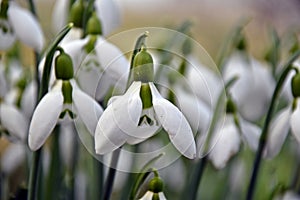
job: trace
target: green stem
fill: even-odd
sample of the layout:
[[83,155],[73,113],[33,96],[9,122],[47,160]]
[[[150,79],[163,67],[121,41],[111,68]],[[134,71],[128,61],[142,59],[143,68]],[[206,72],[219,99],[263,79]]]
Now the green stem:
[[42,156],[42,148],[41,148],[34,152],[33,153],[32,162],[32,166],[31,168],[29,180],[28,187],[28,200],[33,200],[37,199],[36,197],[37,191],[37,187],[38,177],[41,165],[41,159],[40,159]]
[[266,144],[269,131],[269,127],[273,113],[277,99],[278,99],[281,89],[284,83],[286,78],[291,70],[293,69],[292,64],[299,56],[300,55],[300,51],[298,51],[294,54],[293,54],[286,64],[285,64],[283,72],[282,72],[275,89],[273,95],[269,109],[266,118],[262,132],[260,137],[258,149],[253,165],[253,169],[250,181],[246,198],[247,200],[251,200],[253,197],[254,192],[257,179],[257,177],[260,167],[263,151],[265,147]]
[[103,194],[101,199],[104,200],[109,200],[111,197],[114,181],[116,173],[116,170],[120,154],[121,150],[121,148],[119,148],[113,152],[111,161],[110,168],[108,174],[107,180],[106,180]]

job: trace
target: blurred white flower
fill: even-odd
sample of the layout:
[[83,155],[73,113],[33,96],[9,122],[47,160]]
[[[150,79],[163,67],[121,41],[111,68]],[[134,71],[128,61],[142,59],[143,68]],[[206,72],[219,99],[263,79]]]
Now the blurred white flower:
[[257,149],[259,140],[260,132],[260,128],[255,125],[251,123],[246,121],[239,116],[240,131],[234,120],[234,116],[231,114],[227,114],[224,124],[221,123],[220,125],[216,126],[216,130],[210,142],[210,147],[211,151],[209,153],[209,157],[212,162],[217,169],[221,169],[225,167],[230,158],[234,155],[239,151],[241,139],[254,151]]
[[150,87],[151,95],[151,100],[152,106],[149,108],[143,109],[143,103],[140,94],[142,86],[142,82],[138,81],[137,82],[133,82],[124,95],[114,97],[110,100],[110,104],[104,112],[97,125],[95,136],[95,145],[96,153],[101,154],[105,154],[113,151],[125,143],[134,144],[141,142],[154,135],[161,126],[162,126],[169,135],[170,140],[180,153],[189,158],[195,158],[196,152],[195,142],[191,128],[186,119],[179,109],[161,96],[153,83],[151,82],[144,84],[145,87]]
[[29,136],[28,140],[31,150],[37,150],[43,145],[60,118],[65,118],[67,114],[71,119],[76,117],[77,113],[84,123],[89,131],[92,135],[95,131],[97,122],[99,118],[103,111],[100,105],[93,99],[88,95],[81,91],[74,80],[70,80],[71,92],[72,92],[71,96],[73,107],[70,102],[66,102],[65,103],[66,99],[62,91],[64,82],[58,79],[52,90],[47,93],[41,100],[34,111],[30,125],[29,132]]
[[17,144],[10,144],[5,150],[2,156],[1,157],[1,169],[4,174],[8,175],[15,171],[18,167],[22,165],[25,160],[26,153],[26,149],[24,144],[19,143]]
[[[44,38],[42,30],[37,20],[32,13],[25,9],[18,6],[15,2],[11,1],[2,0],[0,10],[3,11],[3,16],[0,16],[0,50],[6,50],[11,47],[17,38],[21,40],[22,42],[36,50],[36,51],[41,52],[43,48],[44,44]],[[4,10],[8,3],[8,8],[7,11]]]
[[224,81],[227,82],[237,75],[238,79],[230,89],[230,93],[233,99],[236,103],[239,111],[242,116],[246,119],[250,121],[255,121],[261,118],[266,112],[269,104],[272,97],[275,86],[275,81],[268,66],[252,58],[247,59],[246,55],[241,52],[235,52],[228,60],[228,61],[224,67]]

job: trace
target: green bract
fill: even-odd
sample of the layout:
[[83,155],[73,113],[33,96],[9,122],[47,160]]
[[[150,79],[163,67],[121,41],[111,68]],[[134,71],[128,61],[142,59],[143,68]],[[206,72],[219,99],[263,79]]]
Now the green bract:
[[134,58],[133,63],[133,79],[136,81],[140,81],[144,83],[153,82],[154,71],[153,68],[153,61],[152,56],[145,50],[147,49],[142,48],[142,49],[139,53],[138,52]]
[[163,191],[163,182],[161,178],[159,177],[154,177],[151,181],[150,179],[149,186],[149,191],[152,191],[154,193],[158,193]]
[[55,74],[57,79],[68,80],[73,78],[73,65],[71,57],[63,51],[61,51],[60,55],[57,56],[55,60]]
[[298,72],[297,74],[293,76],[291,83],[292,93],[294,98],[296,98],[300,97],[300,75]]

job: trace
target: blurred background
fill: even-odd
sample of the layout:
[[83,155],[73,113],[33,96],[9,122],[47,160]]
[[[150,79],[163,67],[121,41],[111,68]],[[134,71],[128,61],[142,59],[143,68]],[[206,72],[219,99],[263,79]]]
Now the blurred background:
[[[275,28],[278,32],[279,36],[284,37],[288,37],[289,32],[298,30],[300,25],[300,1],[296,0],[226,0],[188,0],[184,1],[178,0],[115,0],[120,10],[122,18],[122,24],[114,33],[133,28],[150,26],[167,27],[172,28],[177,27],[184,21],[189,20],[193,23],[192,30],[192,36],[210,53],[212,57],[215,57],[216,53],[234,26],[241,20],[249,20],[245,28],[244,32],[249,43],[248,47],[251,53],[257,57],[262,57],[270,45],[270,29]],[[48,38],[52,38],[53,34],[51,30],[50,22],[52,8],[55,0],[36,0],[38,7],[38,13],[43,23],[43,27]]]

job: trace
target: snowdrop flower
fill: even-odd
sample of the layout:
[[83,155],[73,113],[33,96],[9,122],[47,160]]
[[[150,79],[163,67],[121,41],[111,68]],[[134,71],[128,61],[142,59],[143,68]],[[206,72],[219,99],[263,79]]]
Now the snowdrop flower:
[[139,199],[140,200],[151,200],[155,199],[160,200],[166,200],[166,198],[163,192],[163,180],[162,182],[161,178],[155,176],[152,180],[150,180],[149,184],[148,188],[149,187],[148,191],[146,192],[144,196]]
[[271,122],[269,131],[270,131],[265,151],[265,156],[268,158],[272,158],[276,156],[280,151],[285,140],[289,132],[290,127],[293,135],[296,139],[299,144],[300,142],[300,128],[299,124],[300,116],[300,103],[299,99],[300,95],[299,91],[300,81],[300,74],[298,73],[294,75],[291,81],[291,88],[294,99],[292,104],[281,110],[277,115]]
[[[245,141],[254,152],[257,148],[260,135],[260,128],[253,124],[245,120],[241,117],[236,114],[235,111],[228,111],[227,107],[227,113],[226,118],[224,124],[219,124],[216,128],[216,130],[210,142],[210,147],[211,151],[209,153],[209,158],[217,169],[221,169],[225,167],[230,158],[238,152],[240,146],[241,140]],[[236,121],[238,116],[238,122]],[[228,106],[233,106],[232,104]]]
[[[109,34],[120,25],[120,13],[119,9],[114,0],[95,0],[94,5],[97,16],[101,22],[103,35],[105,36]],[[52,21],[55,32],[59,32],[67,23],[69,13],[68,8],[70,1],[68,0],[60,0],[55,3],[53,10]],[[79,0],[78,0],[74,2],[73,6],[78,6],[77,10],[80,10],[80,5],[84,10],[84,6],[83,1]],[[73,14],[77,17],[81,14],[75,13],[77,14]],[[72,15],[72,13],[69,14]]]
[[238,79],[233,86],[229,90],[234,100],[237,104],[239,110],[242,116],[246,119],[250,121],[255,121],[262,117],[262,115],[266,113],[267,106],[271,100],[275,86],[275,82],[272,76],[270,69],[266,66],[252,58],[250,58],[247,61],[246,55],[241,52],[237,52],[232,55],[225,66],[223,72],[225,83],[237,75]]
[[168,133],[171,141],[180,153],[191,159],[196,157],[196,149],[193,134],[190,126],[186,119],[179,109],[170,102],[162,97],[159,93],[153,82],[153,61],[151,56],[144,48],[134,57],[133,82],[123,96],[116,96],[111,99],[107,108],[98,122],[95,134],[95,148],[97,154],[105,154],[113,151],[127,142],[130,144],[136,144],[141,142],[154,135],[161,126]]
[[80,119],[83,121],[90,133],[94,133],[96,126],[98,120],[103,111],[100,105],[93,99],[79,88],[73,78],[73,67],[71,58],[60,48],[60,55],[55,60],[55,72],[57,80],[53,87],[41,100],[34,111],[29,130],[29,136],[28,140],[31,150],[37,150],[43,145],[57,123],[59,119],[69,118],[73,119],[79,115]]
[[0,50],[6,50],[10,48],[18,37],[22,42],[36,50],[36,51],[41,52],[43,48],[44,44],[43,32],[38,22],[34,16],[28,11],[22,8],[12,1],[6,0],[2,0],[0,10]]

